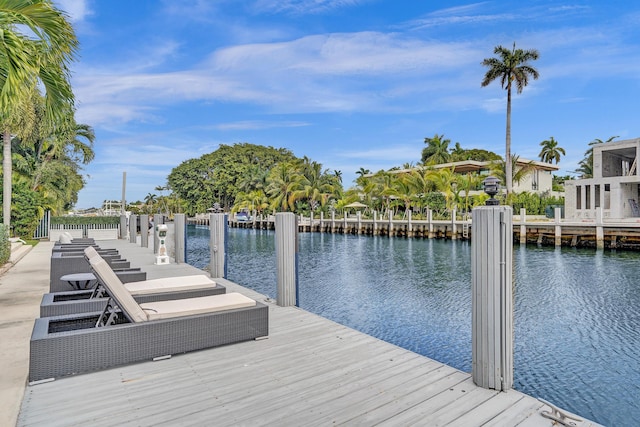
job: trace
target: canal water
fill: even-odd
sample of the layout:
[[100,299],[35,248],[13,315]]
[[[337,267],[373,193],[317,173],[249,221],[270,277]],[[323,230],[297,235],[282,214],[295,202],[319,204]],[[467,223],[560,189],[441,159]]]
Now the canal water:
[[[535,397],[540,397],[606,426],[640,426],[640,253],[604,251],[514,245],[515,348],[514,353],[514,388]],[[470,244],[466,242],[311,233],[300,233],[299,238],[299,306],[306,310],[467,372],[471,372],[471,277]],[[271,297],[276,298],[276,269],[274,231],[230,228],[228,239],[228,279]],[[188,226],[187,259],[191,265],[207,269],[209,264],[208,229]]]

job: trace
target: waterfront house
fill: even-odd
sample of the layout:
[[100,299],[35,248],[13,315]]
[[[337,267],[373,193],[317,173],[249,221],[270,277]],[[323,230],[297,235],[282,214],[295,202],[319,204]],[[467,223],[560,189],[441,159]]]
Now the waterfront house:
[[[539,193],[552,192],[552,182],[553,178],[552,173],[559,170],[559,166],[548,163],[519,158],[516,167],[522,167],[531,166],[531,172],[527,174],[520,182],[513,182],[513,190],[515,193],[526,192]],[[481,176],[489,176],[493,162],[487,161],[465,160],[440,164],[429,166],[438,169],[453,168],[454,172],[460,174],[473,173],[477,173]],[[403,173],[410,172],[410,169],[390,171],[394,173]]]
[[637,165],[637,157],[640,146],[640,138],[625,140],[593,145],[593,177],[589,178],[565,181],[565,217],[569,219],[595,219],[597,210],[601,208],[603,218],[618,219],[639,218],[638,201],[640,197],[640,176]]

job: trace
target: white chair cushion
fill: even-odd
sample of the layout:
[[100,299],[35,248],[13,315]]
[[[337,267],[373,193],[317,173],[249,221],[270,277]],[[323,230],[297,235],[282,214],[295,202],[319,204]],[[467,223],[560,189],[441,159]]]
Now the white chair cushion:
[[97,257],[101,257],[100,256],[93,246],[87,246],[84,250],[85,256],[89,259],[91,259],[97,256]]
[[229,293],[225,294],[176,300],[144,303],[140,304],[140,306],[148,316],[148,320],[155,320],[209,313],[255,306],[257,302],[239,293]]
[[153,279],[142,281],[125,283],[124,287],[134,296],[140,295],[153,294],[161,292],[175,292],[206,289],[216,287],[216,282],[205,275],[192,275],[188,276],[182,276],[165,278]]

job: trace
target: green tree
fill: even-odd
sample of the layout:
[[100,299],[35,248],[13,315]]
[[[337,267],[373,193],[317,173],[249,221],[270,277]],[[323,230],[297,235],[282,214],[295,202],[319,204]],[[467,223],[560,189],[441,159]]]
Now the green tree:
[[362,167],[355,173],[360,177],[364,177],[364,176],[369,174],[372,172],[368,169],[366,169]]
[[561,147],[558,146],[558,142],[557,142],[552,135],[548,140],[545,140],[540,143],[541,149],[539,156],[542,162],[551,163],[555,161],[556,165],[560,160],[561,156],[566,155],[565,150]]
[[435,134],[433,138],[425,138],[424,142],[427,146],[422,151],[421,162],[426,165],[427,164],[431,165],[445,163],[449,161],[450,157],[449,149],[448,147],[452,140],[444,138],[444,134],[442,135]]
[[78,42],[72,27],[65,14],[55,8],[51,0],[0,0],[0,80],[0,121],[2,126],[3,150],[3,223],[10,225],[12,178],[11,133],[19,119],[14,107],[29,96],[30,91],[39,86],[44,89],[46,110],[50,116],[55,116],[67,110],[68,106],[73,105],[74,97],[69,81],[69,71],[68,66],[73,59],[78,46]]
[[505,157],[505,163],[507,168],[506,175],[507,178],[506,185],[507,196],[512,192],[511,153],[511,108],[512,86],[515,82],[517,93],[521,93],[523,88],[527,86],[530,78],[537,79],[539,75],[537,70],[530,65],[529,62],[538,59],[539,55],[538,51],[534,49],[527,50],[517,49],[514,42],[512,51],[500,45],[494,48],[494,53],[499,57],[487,58],[483,60],[482,65],[489,68],[481,82],[481,86],[485,87],[495,80],[500,79],[502,88],[507,90],[506,136]]
[[274,210],[283,212],[294,211],[296,201],[300,196],[303,186],[304,176],[299,173],[294,162],[282,162],[277,165],[271,170],[269,178],[269,183],[267,187],[267,193],[271,198],[270,206]]
[[219,203],[224,209],[230,209],[239,192],[250,192],[255,189],[264,188],[268,171],[278,163],[298,160],[289,150],[244,143],[231,145],[222,145],[215,151],[195,159],[189,159],[172,170],[168,177],[168,182],[173,190],[187,205],[187,213],[204,212],[215,203]]
[[454,162],[459,161],[470,160],[482,162],[485,161],[491,161],[501,159],[502,157],[495,153],[487,150],[481,149],[454,149],[451,153],[450,161]]
[[491,169],[490,173],[500,180],[501,183],[506,182],[508,170],[511,172],[511,182],[519,183],[536,168],[533,162],[525,163],[519,162],[519,156],[514,154],[511,158],[511,166],[509,169],[502,159],[495,161],[490,165]]

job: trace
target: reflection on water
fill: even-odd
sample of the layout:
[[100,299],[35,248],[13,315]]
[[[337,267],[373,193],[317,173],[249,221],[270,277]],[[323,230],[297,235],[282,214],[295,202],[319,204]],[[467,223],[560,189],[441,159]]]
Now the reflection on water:
[[[522,392],[551,401],[571,411],[608,426],[636,425],[640,417],[640,259],[639,253],[528,247],[515,246],[514,251],[515,327],[514,387]],[[304,309],[465,371],[471,370],[471,299],[470,244],[464,242],[306,233],[299,235],[299,286],[300,306]],[[276,267],[273,231],[229,229],[228,254],[228,279],[271,297],[276,298]],[[208,230],[188,227],[188,262],[202,269],[208,265]]]

